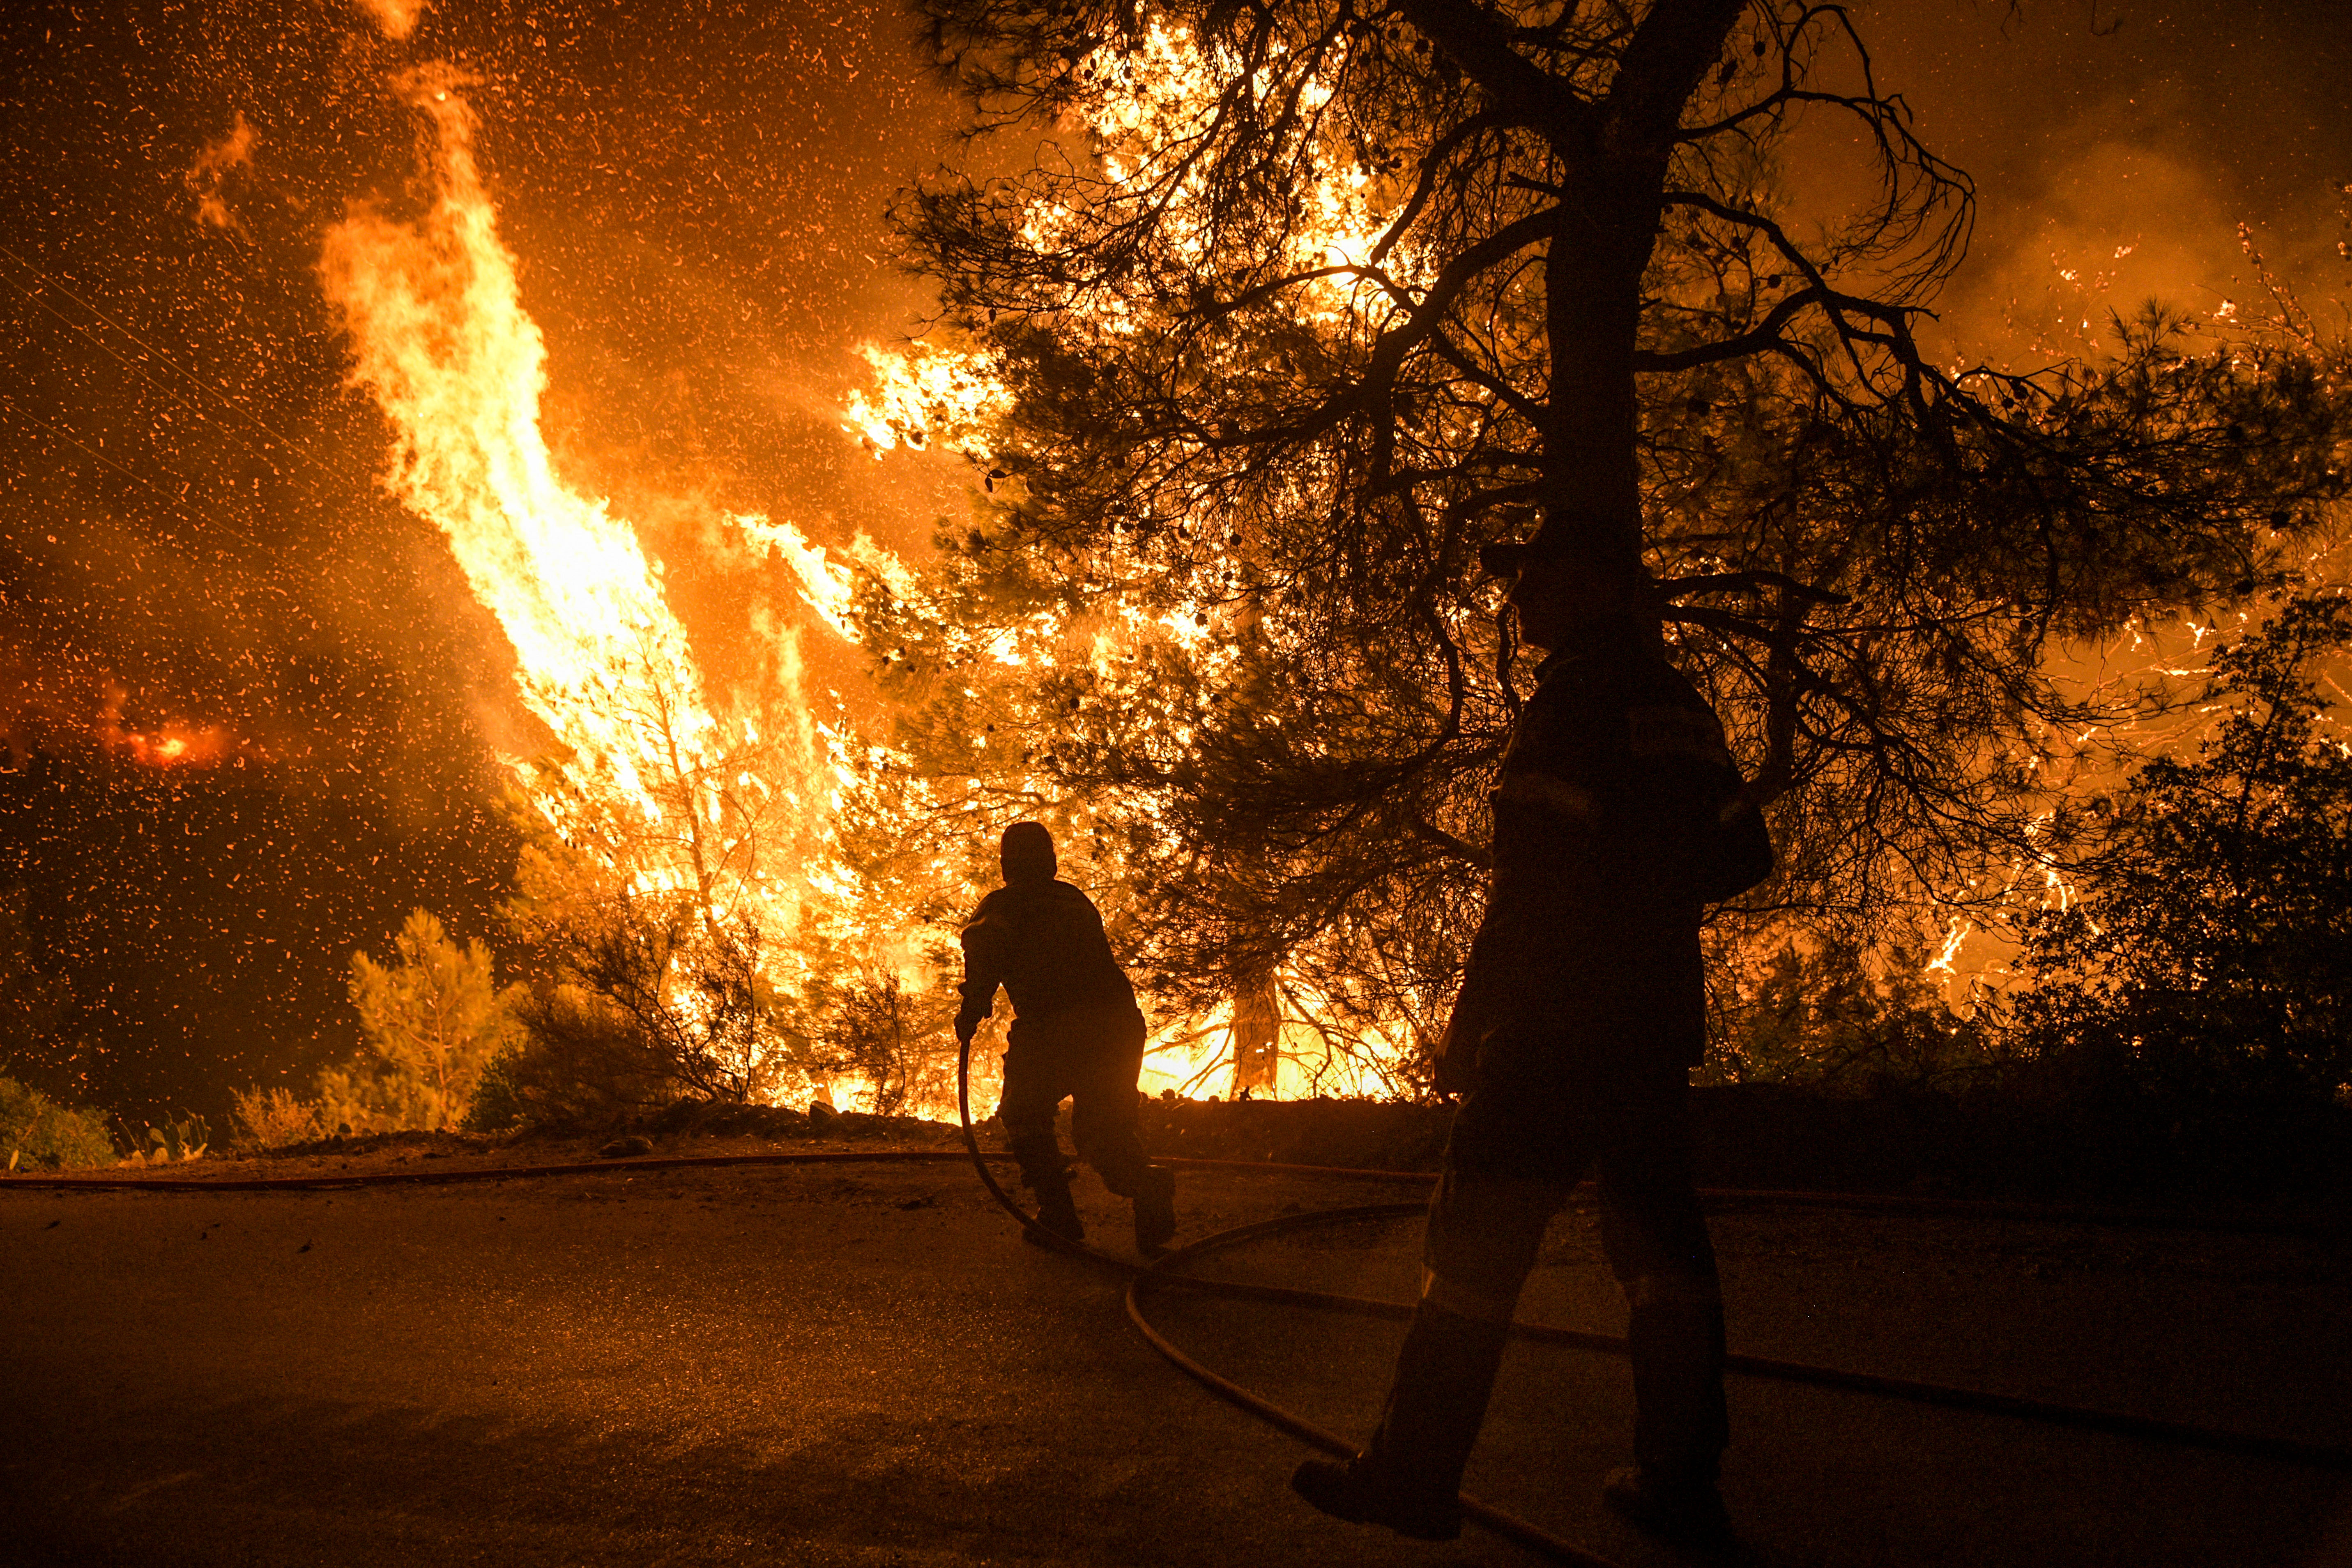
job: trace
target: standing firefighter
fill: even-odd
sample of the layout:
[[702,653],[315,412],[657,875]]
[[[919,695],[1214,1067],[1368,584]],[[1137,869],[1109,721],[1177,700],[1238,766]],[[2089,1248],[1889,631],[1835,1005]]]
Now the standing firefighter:
[[1483,1419],[1518,1294],[1551,1218],[1589,1168],[1598,1172],[1603,1247],[1629,1305],[1628,1336],[1637,1407],[1633,1466],[1611,1472],[1602,1491],[1619,1513],[1660,1534],[1698,1541],[1728,1533],[1716,1474],[1727,1438],[1722,1385],[1724,1329],[1715,1257],[1693,1186],[1686,1078],[1704,1050],[1704,986],[1699,933],[1704,904],[1754,886],[1771,871],[1772,850],[1709,706],[1664,659],[1646,576],[1631,562],[1619,573],[1550,547],[1537,542],[1488,549],[1487,570],[1515,576],[1510,597],[1525,642],[1549,651],[1493,791],[1493,868],[1489,899],[1445,1038],[1439,1085],[1464,1093],[1426,1225],[1422,1290],[1378,1429],[1357,1460],[1302,1465],[1293,1487],[1323,1512],[1431,1540],[1459,1533],[1459,1482]]
[[1056,856],[1049,830],[1034,821],[1007,827],[1000,844],[1004,885],[988,895],[961,936],[966,963],[956,1035],[967,1049],[1002,984],[1016,1015],[1009,1027],[1000,1114],[1024,1180],[1037,1196],[1039,1223],[1073,1242],[1084,1237],[1055,1126],[1059,1102],[1071,1099],[1073,1135],[1078,1154],[1097,1170],[1111,1192],[1133,1199],[1137,1245],[1146,1255],[1158,1253],[1175,1232],[1172,1173],[1150,1163],[1139,1133],[1137,1084],[1147,1031],[1131,986],[1111,951],[1099,913],[1082,890],[1056,878]]

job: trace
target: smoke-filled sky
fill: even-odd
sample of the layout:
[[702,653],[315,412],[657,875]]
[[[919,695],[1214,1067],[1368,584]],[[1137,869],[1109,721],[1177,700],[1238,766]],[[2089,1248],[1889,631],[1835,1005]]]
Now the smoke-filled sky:
[[2261,253],[2340,325],[2352,276],[2339,251],[2352,183],[2352,14],[2319,0],[2192,0],[2186,4],[2024,5],[2014,13],[1997,0],[1882,0],[1857,12],[1886,81],[1906,94],[1927,143],[1975,177],[1980,211],[1971,256],[1947,296],[1949,321],[1960,342],[2023,353],[2055,323],[2158,298],[2209,314],[2227,300],[2246,301],[2255,276],[2240,249],[2241,223]]
[[[322,236],[358,202],[398,215],[419,199],[419,124],[386,83],[409,66],[446,60],[470,75],[488,183],[549,354],[544,425],[564,478],[637,522],[714,677],[753,680],[779,627],[804,623],[782,567],[744,555],[712,523],[724,511],[761,511],[832,543],[861,530],[907,548],[965,509],[963,476],[943,461],[869,458],[840,426],[858,342],[907,331],[926,297],[894,264],[884,213],[898,190],[957,151],[959,114],[916,52],[912,26],[893,6],[454,3],[409,14],[404,3],[114,4],[7,8],[0,178],[0,680],[14,771],[0,776],[0,887],[23,886],[37,955],[77,984],[81,1087],[102,1100],[219,1103],[226,1085],[310,1068],[352,1039],[339,989],[351,947],[378,945],[419,902],[484,935],[512,844],[496,812],[494,748],[521,743],[503,645],[433,530],[382,490],[391,432],[366,395],[343,385],[347,353],[317,276]],[[2323,321],[2340,322],[2352,273],[2339,253],[2352,175],[2352,20],[2333,2],[1881,0],[1854,7],[1881,82],[1905,93],[1925,142],[1974,176],[1981,197],[1972,254],[1943,300],[1951,353],[2023,363],[2100,340],[2105,312],[2158,295],[2209,316],[2257,288],[2238,226]],[[1820,207],[1843,196],[1838,131],[1799,141],[1787,176],[1796,198]],[[855,683],[855,662],[809,624],[817,690]]]

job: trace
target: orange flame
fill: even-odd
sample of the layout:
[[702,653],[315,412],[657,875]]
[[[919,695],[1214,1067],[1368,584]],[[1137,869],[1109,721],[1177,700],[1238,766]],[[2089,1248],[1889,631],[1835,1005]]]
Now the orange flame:
[[[816,737],[793,689],[782,723],[749,714],[723,720],[714,710],[692,647],[631,524],[558,478],[539,426],[546,351],[540,331],[521,302],[514,258],[503,245],[474,153],[474,120],[459,91],[467,79],[444,67],[426,67],[394,82],[431,123],[433,202],[414,222],[396,222],[362,204],[327,234],[320,268],[326,292],[350,331],[355,383],[368,387],[392,421],[399,442],[387,485],[408,507],[440,528],[478,599],[495,615],[517,654],[520,700],[553,732],[563,788],[544,788],[513,758],[541,812],[575,844],[597,853],[641,891],[688,891],[716,913],[753,915],[767,932],[789,932],[814,901],[810,878],[826,826],[812,787]],[[788,680],[799,668],[785,649]]]
[[[497,616],[518,657],[520,698],[557,739],[561,790],[511,758],[540,811],[578,846],[599,845],[641,889],[691,889],[715,906],[750,910],[769,931],[856,947],[910,984],[925,984],[923,921],[863,885],[833,855],[835,816],[879,752],[810,715],[795,686],[781,712],[722,720],[713,710],[693,649],[631,524],[558,478],[539,426],[546,349],[522,298],[474,152],[475,121],[460,92],[467,81],[446,67],[426,67],[394,80],[431,125],[429,207],[413,221],[396,221],[362,204],[327,234],[320,268],[324,288],[351,334],[353,384],[367,387],[393,423],[398,444],[387,487],[445,535],[477,598]],[[1003,409],[1003,394],[950,353],[917,364],[868,352],[883,386],[846,412],[873,448],[947,440],[978,453],[977,432]],[[728,526],[783,556],[815,616],[854,641],[852,563],[903,597],[921,588],[904,563],[861,537],[838,563],[791,524],[729,515]],[[1145,1069],[1146,1088],[1209,1092],[1203,1074],[1225,1049],[1229,1019],[1184,1020],[1163,1030]],[[1329,1059],[1300,1019],[1320,1005],[1304,997],[1287,1028],[1278,1092],[1364,1090],[1360,1066]],[[1006,664],[1053,664],[1069,630],[1054,623],[991,651]],[[740,855],[751,815],[768,811],[771,849]],[[625,853],[596,837],[596,821],[619,816],[635,825]],[[789,947],[772,957],[778,981],[799,974],[806,961]],[[1153,616],[1139,635],[1202,635]],[[715,886],[706,873],[713,846],[731,855]],[[837,1104],[856,1086],[827,1084]]]
[[11,767],[34,750],[37,736],[63,736],[155,769],[200,768],[247,756],[265,758],[267,754],[226,726],[174,719],[131,728],[123,720],[130,695],[124,684],[106,677],[68,676],[63,680],[33,679],[19,669],[0,668],[0,753]]
[[168,723],[151,733],[123,732],[120,742],[124,750],[138,762],[158,767],[203,766],[222,761],[236,750],[234,738],[217,726],[199,729]]

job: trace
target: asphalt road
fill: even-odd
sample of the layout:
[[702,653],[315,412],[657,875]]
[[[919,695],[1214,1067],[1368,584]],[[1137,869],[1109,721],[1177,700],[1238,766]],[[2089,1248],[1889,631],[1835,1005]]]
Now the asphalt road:
[[[1323,1520],[1289,1497],[1285,1479],[1306,1450],[1213,1400],[1153,1355],[1123,1320],[1118,1280],[1018,1243],[968,1175],[950,1167],[735,1168],[330,1194],[0,1194],[0,1559],[14,1568],[64,1564],[1147,1564],[1529,1563],[1539,1560],[1479,1531],[1435,1548]],[[1764,1212],[1719,1219],[1735,1349],[2310,1439],[2352,1441],[2352,1262],[2317,1242],[2093,1232],[2080,1227]],[[1726,1490],[1748,1542],[1733,1561],[1763,1564],[2352,1564],[2352,1477],[1781,1384],[1736,1379]],[[1580,1352],[1515,1346],[1470,1489],[1631,1567],[1682,1561],[1612,1521],[1593,1489],[1627,1441],[1631,1407],[1622,1363]],[[1328,1426],[1360,1434],[1374,1416],[1397,1325],[1189,1297],[1164,1300],[1154,1317],[1207,1363]],[[1359,1226],[1255,1246],[1219,1265],[1245,1277],[1401,1298],[1412,1277],[1412,1227]],[[1564,1218],[1522,1315],[1612,1332],[1622,1325],[1588,1221]],[[1392,1197],[1342,1184],[1222,1175],[1191,1179],[1181,1202],[1189,1235],[1279,1212]],[[1097,1234],[1124,1239],[1106,1202]]]

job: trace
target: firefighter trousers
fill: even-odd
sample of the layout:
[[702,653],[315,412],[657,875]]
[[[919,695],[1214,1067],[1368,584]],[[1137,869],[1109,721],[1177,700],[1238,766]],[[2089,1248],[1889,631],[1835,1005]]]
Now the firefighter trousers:
[[1009,1030],[999,1114],[1025,1183],[1038,1192],[1066,1180],[1055,1131],[1056,1110],[1065,1097],[1072,1100],[1072,1134],[1078,1156],[1096,1169],[1111,1193],[1130,1198],[1141,1190],[1149,1163],[1139,1128],[1137,1085],[1147,1030],[1139,1011],[1130,1005],[1076,1008],[1016,1019]]
[[1694,1187],[1685,1069],[1677,1065],[1643,1065],[1482,1076],[1454,1125],[1425,1231],[1422,1293],[1382,1418],[1364,1461],[1405,1487],[1450,1498],[1455,1491],[1485,1412],[1516,1304],[1550,1220],[1588,1170],[1598,1176],[1603,1249],[1629,1304],[1628,1337],[1637,1408],[1634,1447],[1637,1461],[1677,1479],[1713,1479],[1727,1436],[1723,1391],[1724,1327],[1716,1259]]

